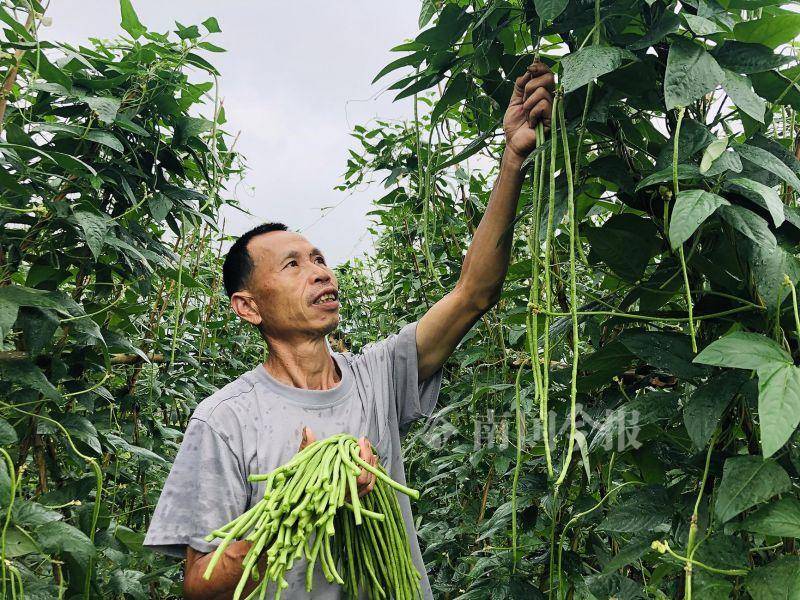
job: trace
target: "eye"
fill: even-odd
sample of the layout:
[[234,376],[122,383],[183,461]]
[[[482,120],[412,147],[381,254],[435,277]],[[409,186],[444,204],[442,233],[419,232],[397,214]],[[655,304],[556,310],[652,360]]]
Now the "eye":
[[316,257],[315,261],[320,264],[326,264],[325,258],[320,255]]
[[298,266],[298,264],[296,260],[291,260],[283,267],[284,269],[287,267],[294,267]]

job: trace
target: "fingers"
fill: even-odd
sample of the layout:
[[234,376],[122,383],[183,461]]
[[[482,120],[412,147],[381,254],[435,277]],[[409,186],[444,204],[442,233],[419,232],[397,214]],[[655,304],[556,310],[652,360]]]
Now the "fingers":
[[514,90],[512,96],[512,102],[516,101],[514,100],[520,101],[524,99],[526,86],[530,81],[532,76],[531,73],[526,71],[522,76],[518,77],[515,81]]
[[533,77],[535,77],[548,74],[552,75],[550,68],[546,64],[539,60],[537,60],[527,67],[527,72]]
[[302,450],[312,443],[316,441],[316,437],[313,432],[309,427],[303,427],[302,434],[301,443],[299,447],[300,452]]
[[[361,472],[356,481],[359,489],[359,498],[372,491],[374,487],[376,478],[374,474],[362,468]],[[359,455],[362,459],[373,467],[377,465],[377,457],[372,450],[371,444],[365,437],[361,437],[358,441],[360,451]]]

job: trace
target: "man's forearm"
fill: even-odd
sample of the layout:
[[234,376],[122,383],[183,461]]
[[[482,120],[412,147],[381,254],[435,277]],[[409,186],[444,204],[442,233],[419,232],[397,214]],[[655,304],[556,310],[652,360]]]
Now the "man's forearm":
[[474,235],[464,261],[458,285],[477,304],[487,310],[498,299],[508,268],[512,243],[512,232],[508,230],[515,217],[523,179],[520,169],[524,159],[513,152],[506,150],[501,161],[500,171],[493,188],[486,210]]
[[[241,578],[243,572],[242,562],[250,546],[250,542],[237,541],[230,544],[225,550],[215,568],[212,577],[206,581],[202,576],[211,560],[214,553],[204,554],[189,548],[187,551],[187,561],[184,582],[184,597],[188,600],[228,600],[232,595]],[[251,580],[247,586],[246,592],[252,591],[255,584]]]

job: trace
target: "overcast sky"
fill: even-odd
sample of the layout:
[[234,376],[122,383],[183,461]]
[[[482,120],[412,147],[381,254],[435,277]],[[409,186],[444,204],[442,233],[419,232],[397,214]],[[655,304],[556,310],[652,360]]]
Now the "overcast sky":
[[[399,55],[388,49],[416,36],[419,7],[418,0],[341,0],[337,2],[270,2],[250,0],[132,0],[141,22],[158,32],[173,28],[176,20],[185,25],[198,24],[211,15],[218,19],[222,32],[209,40],[227,49],[226,54],[206,54],[221,72],[220,86],[230,133],[241,132],[237,147],[247,158],[249,172],[235,194],[252,216],[236,211],[226,213],[226,231],[236,234],[266,220],[284,221],[291,228],[301,230],[326,253],[330,263],[337,264],[370,248],[367,211],[371,200],[382,196],[378,185],[349,196],[332,188],[341,182],[351,142],[349,135],[354,125],[376,118],[403,118],[414,114],[410,100],[392,103],[393,92],[380,93],[393,81],[391,77],[374,85],[370,83],[380,69]],[[52,26],[40,28],[41,38],[78,44],[92,37],[111,38],[121,33],[118,0],[53,0],[47,13],[53,20]],[[320,219],[322,208],[337,205]]]

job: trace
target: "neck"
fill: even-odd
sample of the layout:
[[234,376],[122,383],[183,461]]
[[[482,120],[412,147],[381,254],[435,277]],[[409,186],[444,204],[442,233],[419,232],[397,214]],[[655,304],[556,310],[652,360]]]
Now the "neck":
[[326,390],[337,386],[341,378],[334,360],[329,351],[324,337],[320,338],[289,342],[273,339],[267,339],[269,351],[267,359],[263,365],[269,374],[282,383],[296,388],[315,390]]

